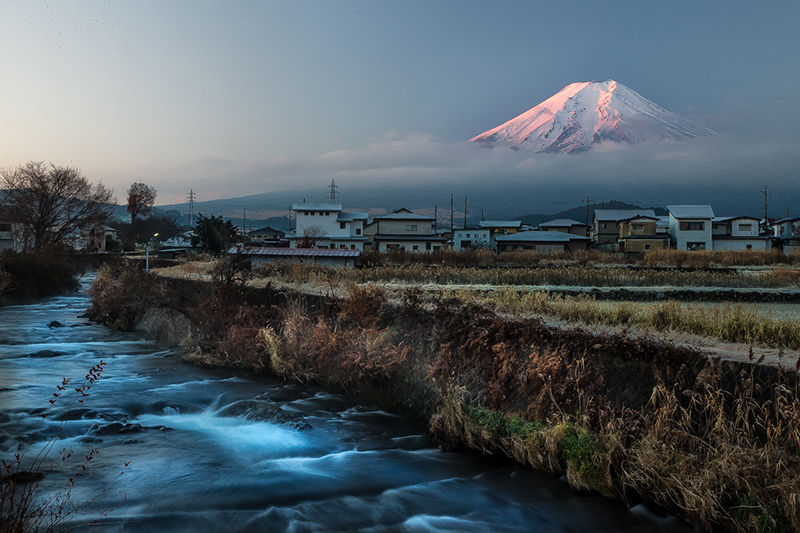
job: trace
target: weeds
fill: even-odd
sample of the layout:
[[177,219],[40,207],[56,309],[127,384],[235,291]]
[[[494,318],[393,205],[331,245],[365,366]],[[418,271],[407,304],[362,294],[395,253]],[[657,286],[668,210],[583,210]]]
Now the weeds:
[[[102,492],[88,501],[75,501],[71,495],[76,483],[84,474],[88,465],[99,453],[96,448],[88,452],[64,485],[53,491],[44,488],[48,477],[57,470],[66,467],[66,462],[74,456],[72,450],[64,449],[59,452],[57,460],[51,458],[66,425],[66,416],[57,426],[52,435],[47,436],[41,449],[35,451],[32,447],[42,433],[45,422],[56,403],[72,386],[69,378],[64,378],[50,400],[37,429],[29,438],[27,444],[21,440],[17,451],[9,462],[3,460],[0,472],[0,532],[23,532],[54,531],[76,516],[91,512],[92,505]],[[74,388],[67,411],[71,411],[83,403],[94,383],[100,379],[106,363],[102,361],[90,368],[80,386]]]

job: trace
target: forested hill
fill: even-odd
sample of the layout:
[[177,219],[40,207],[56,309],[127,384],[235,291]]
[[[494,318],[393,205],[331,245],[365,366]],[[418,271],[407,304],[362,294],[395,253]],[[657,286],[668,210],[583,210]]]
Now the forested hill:
[[[550,220],[561,219],[571,219],[580,222],[586,222],[586,207],[576,207],[553,214],[530,214],[515,218],[531,226],[537,226],[542,223]],[[619,201],[612,201],[597,203],[590,203],[588,216],[590,225],[592,220],[595,209],[652,209],[657,216],[668,215],[668,211],[664,208],[658,207],[644,207]]]

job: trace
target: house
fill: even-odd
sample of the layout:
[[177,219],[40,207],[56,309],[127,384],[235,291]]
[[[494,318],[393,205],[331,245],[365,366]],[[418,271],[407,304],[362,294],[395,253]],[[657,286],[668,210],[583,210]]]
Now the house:
[[619,232],[618,241],[618,250],[626,252],[638,252],[640,253],[668,249],[669,247],[669,233],[659,233],[658,228],[659,218],[654,216],[639,215],[618,221]]
[[406,208],[401,208],[388,215],[374,216],[372,222],[365,227],[364,232],[368,240],[365,249],[379,251],[400,250],[415,251],[435,251],[444,249],[447,239],[434,233],[434,219],[424,215],[416,214]]
[[456,251],[461,251],[473,249],[494,249],[491,230],[488,228],[472,227],[474,228],[464,228],[454,230],[453,249]]
[[589,233],[589,228],[586,224],[570,219],[556,219],[539,224],[539,228],[544,231],[557,231],[582,236],[587,236]]
[[544,253],[550,253],[558,251],[566,251],[583,250],[587,249],[590,239],[588,237],[553,231],[542,231],[531,230],[510,234],[497,236],[495,239],[499,252],[517,250],[531,250]]
[[624,210],[602,209],[596,209],[593,214],[592,226],[590,232],[591,243],[600,250],[618,250],[620,233],[618,222],[640,216],[656,218],[654,211],[650,209]]
[[85,248],[89,251],[105,252],[110,250],[116,246],[118,239],[118,230],[114,228],[100,224],[97,224],[89,230],[88,237],[85,242]]
[[251,245],[255,245],[275,247],[285,247],[289,244],[285,238],[286,232],[269,227],[265,227],[247,232],[247,239]]
[[760,224],[760,219],[752,217],[740,216],[738,217],[715,217],[712,221],[712,230],[713,250],[742,250],[767,251],[771,249],[772,236],[767,234],[761,234],[759,230]]
[[296,248],[261,247],[232,247],[228,252],[231,256],[240,254],[248,258],[253,266],[258,266],[264,264],[290,263],[338,267],[353,268],[356,260],[361,254],[360,250],[342,249]]
[[791,253],[800,249],[800,217],[795,217],[791,218],[786,218],[776,221],[773,226],[774,238],[782,245],[784,253]]
[[357,250],[362,251],[367,240],[364,234],[364,229],[368,216],[366,212],[344,212],[340,204],[316,203],[299,203],[291,205],[295,220],[295,231],[286,236],[291,248],[321,248],[345,250]]
[[18,250],[18,245],[16,237],[16,225],[8,215],[7,211],[4,207],[0,206],[0,250],[4,250],[9,249],[14,250]]
[[478,230],[489,230],[489,243],[491,248],[496,250],[497,248],[496,237],[500,236],[513,234],[529,230],[529,226],[525,225],[520,221],[516,220],[491,220],[487,221],[483,220],[478,224]]
[[670,233],[671,243],[679,250],[713,250],[712,229],[712,223],[715,216],[713,210],[710,205],[674,205],[668,207],[670,219]]

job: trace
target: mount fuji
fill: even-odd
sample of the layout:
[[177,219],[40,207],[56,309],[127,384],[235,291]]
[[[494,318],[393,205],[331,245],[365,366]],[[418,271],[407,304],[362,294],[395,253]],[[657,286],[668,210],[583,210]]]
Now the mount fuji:
[[683,139],[714,135],[715,132],[667,110],[640,95],[624,85],[613,80],[601,82],[582,82],[570,84],[559,92],[533,108],[501,125],[468,140],[491,147],[503,147],[526,151],[556,153],[578,153],[587,151],[601,144],[614,143],[636,144],[663,141],[678,141]]

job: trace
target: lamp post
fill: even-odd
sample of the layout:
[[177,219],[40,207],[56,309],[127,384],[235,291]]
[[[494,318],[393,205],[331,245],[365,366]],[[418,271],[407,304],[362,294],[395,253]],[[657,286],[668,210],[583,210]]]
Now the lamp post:
[[146,246],[146,266],[145,271],[149,273],[149,246],[153,241],[159,234],[155,233]]

